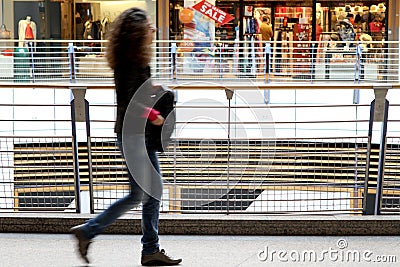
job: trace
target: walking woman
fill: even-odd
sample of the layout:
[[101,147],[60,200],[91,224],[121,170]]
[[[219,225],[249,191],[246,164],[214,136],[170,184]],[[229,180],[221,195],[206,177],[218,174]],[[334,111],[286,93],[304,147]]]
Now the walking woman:
[[[164,123],[164,118],[159,111],[145,104],[141,100],[135,101],[136,95],[147,95],[139,92],[151,76],[149,64],[151,59],[151,49],[155,28],[149,20],[146,12],[138,8],[130,8],[120,14],[113,24],[108,36],[109,42],[106,52],[107,60],[114,73],[117,103],[117,115],[115,129],[119,148],[127,161],[129,169],[128,174],[130,185],[130,194],[117,201],[96,217],[83,224],[71,228],[71,232],[77,239],[80,256],[89,264],[88,249],[94,237],[103,232],[106,227],[127,211],[142,204],[142,242],[141,265],[146,266],[165,266],[178,265],[182,260],[169,257],[164,250],[159,248],[158,228],[162,183],[157,154],[157,147],[145,129],[152,128],[143,126],[149,124],[161,127]],[[124,118],[129,118],[130,125],[133,119],[137,126],[126,130],[124,123]],[[149,186],[149,181],[154,184]]]

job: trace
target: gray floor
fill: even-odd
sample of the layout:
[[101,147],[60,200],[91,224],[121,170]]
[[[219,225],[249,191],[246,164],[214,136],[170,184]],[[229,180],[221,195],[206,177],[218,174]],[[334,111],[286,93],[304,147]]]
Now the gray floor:
[[[350,236],[346,237],[326,236],[321,237],[305,236],[284,237],[280,236],[161,236],[161,245],[170,255],[182,257],[183,261],[181,266],[318,266],[400,266],[400,236]],[[0,233],[0,266],[42,266],[86,266],[78,257],[75,252],[75,242],[70,235],[58,234],[22,234]],[[140,246],[140,236],[124,235],[101,235],[95,239],[90,251],[91,266],[139,266]],[[377,261],[393,261],[390,263],[383,263]]]

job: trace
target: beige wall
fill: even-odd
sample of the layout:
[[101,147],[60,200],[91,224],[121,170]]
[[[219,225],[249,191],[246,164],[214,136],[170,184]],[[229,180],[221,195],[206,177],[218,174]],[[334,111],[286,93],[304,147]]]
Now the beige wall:
[[158,39],[163,40],[169,40],[169,1],[158,1],[158,15],[157,19],[158,25],[157,23],[158,33]]
[[3,21],[3,17],[4,15],[2,5],[3,7],[3,0],[0,0],[0,24],[1,24],[5,23]]
[[7,28],[7,30],[11,31],[11,34],[12,38],[19,38],[13,36],[14,32],[14,27],[13,23],[14,13],[13,1],[11,0],[0,0],[3,4],[3,9],[1,14],[3,15],[2,22],[3,20],[3,24],[5,24]]
[[94,20],[101,19],[106,16],[109,16],[112,21],[123,11],[129,8],[134,7],[138,7],[147,10],[147,6],[145,2],[133,1],[104,1],[99,3],[99,10],[92,10],[94,14],[98,16],[94,18]]
[[389,0],[389,5],[388,24],[388,29],[391,30],[391,34],[389,36],[389,40],[392,41],[397,41],[399,40],[400,28],[400,1],[398,0]]

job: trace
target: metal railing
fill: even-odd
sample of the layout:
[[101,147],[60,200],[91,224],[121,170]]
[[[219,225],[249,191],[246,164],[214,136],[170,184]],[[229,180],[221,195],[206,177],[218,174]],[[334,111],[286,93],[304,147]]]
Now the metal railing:
[[[166,41],[156,40],[153,45],[154,57],[151,63],[153,78],[167,83],[183,83],[188,81],[229,82],[277,83],[297,82],[314,83],[330,81],[361,83],[365,82],[380,83],[388,83],[399,82],[399,54],[399,42],[378,41],[362,42],[296,42],[222,41],[214,42]],[[104,57],[106,41],[52,41],[40,40],[32,42],[23,47],[17,47],[18,40],[0,40],[0,81],[30,82],[39,83],[43,82],[112,83],[113,75]]]
[[[400,107],[396,102],[390,103],[391,117],[388,116],[389,103],[384,92],[398,92],[399,84],[388,85],[360,84],[344,85],[340,84],[296,85],[296,89],[287,89],[286,85],[270,85],[272,100],[266,101],[263,87],[235,84],[222,86],[215,83],[211,85],[185,84],[173,86],[177,99],[177,125],[169,150],[159,156],[164,178],[163,211],[183,213],[203,212],[232,213],[302,213],[399,214],[400,190],[398,186],[399,142],[398,119],[395,111]],[[115,110],[113,85],[86,84],[85,88],[71,84],[15,84],[1,84],[3,96],[0,106],[2,111],[0,145],[1,164],[0,171],[0,211],[19,211],[32,210],[94,212],[104,209],[116,199],[127,193],[128,187],[124,162],[115,144],[113,129]],[[344,91],[352,102],[353,90],[361,90],[361,96],[370,91],[375,91],[375,100],[370,103],[362,98],[356,103],[344,104]],[[293,102],[288,101],[292,92],[295,96]],[[87,94],[76,94],[77,89]],[[70,104],[72,90],[74,98]],[[340,97],[332,98],[340,92]],[[333,100],[327,103],[325,98]]]

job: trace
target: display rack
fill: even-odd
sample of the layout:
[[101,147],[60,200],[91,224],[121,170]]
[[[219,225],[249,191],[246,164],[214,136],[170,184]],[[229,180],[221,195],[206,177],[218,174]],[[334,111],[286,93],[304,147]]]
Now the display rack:
[[302,74],[310,72],[310,68],[311,50],[310,43],[306,41],[310,41],[310,32],[311,25],[307,24],[300,23],[296,23],[293,27],[293,61],[296,67],[295,69],[296,73],[303,76]]
[[[234,41],[236,37],[235,25],[237,24],[236,19],[232,21],[221,25],[217,23],[215,25],[215,38],[217,39],[229,41]],[[234,17],[236,17],[235,15],[236,5],[219,5],[218,8],[231,15]]]

